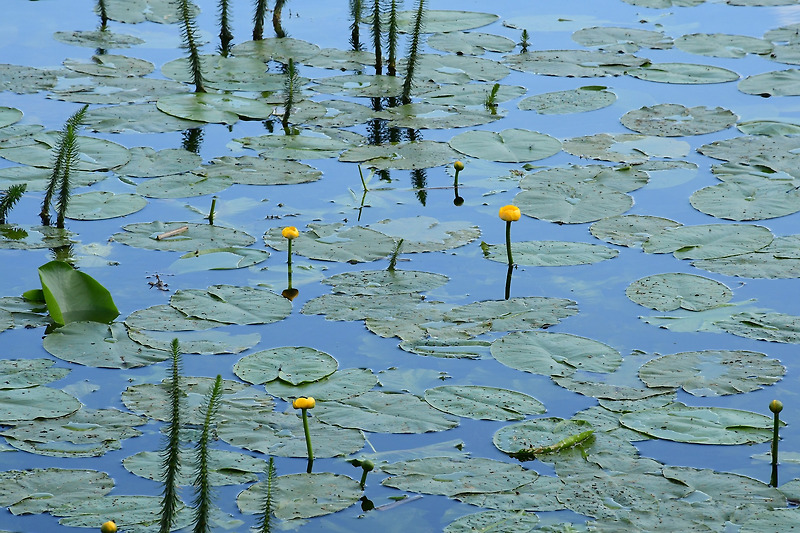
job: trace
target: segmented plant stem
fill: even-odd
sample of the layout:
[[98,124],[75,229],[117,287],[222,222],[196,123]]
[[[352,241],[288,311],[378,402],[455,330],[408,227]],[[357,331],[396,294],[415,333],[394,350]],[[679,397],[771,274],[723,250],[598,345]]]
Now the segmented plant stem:
[[253,35],[253,40],[262,40],[263,36],[264,20],[266,16],[267,6],[267,0],[255,0],[255,7],[253,19],[254,24]]
[[21,198],[27,187],[26,183],[12,185],[0,195],[0,224],[5,224],[9,213],[13,207]]
[[276,471],[274,464],[274,458],[270,457],[267,465],[265,487],[263,514],[259,517],[258,528],[261,533],[271,533],[273,522],[273,514],[274,498],[273,494],[275,485]]
[[181,422],[181,410],[183,398],[180,375],[181,363],[181,356],[178,338],[172,340],[171,347],[172,366],[171,371],[171,378],[167,383],[168,393],[170,400],[170,411],[167,423],[167,440],[164,448],[161,453],[162,457],[162,474],[163,488],[159,533],[169,533],[175,522],[180,501],[178,495],[178,477],[180,472]]
[[425,0],[418,0],[415,19],[407,61],[406,70],[401,99],[403,105],[411,103],[411,91],[413,87],[413,78],[416,65],[418,58],[418,53],[420,46],[420,36],[423,25],[425,4]]
[[205,92],[204,83],[204,77],[202,73],[202,66],[198,42],[196,25],[190,4],[190,0],[179,0],[179,9],[178,9],[181,26],[181,33],[183,40],[183,45],[189,55],[189,64],[193,82],[195,86],[195,92]]
[[193,533],[206,533],[211,531],[210,522],[210,513],[213,501],[213,497],[209,475],[209,445],[211,438],[211,428],[219,408],[222,391],[222,376],[218,374],[211,390],[206,396],[204,421],[199,441],[196,446],[196,467],[194,485],[195,485],[194,516],[195,521]]

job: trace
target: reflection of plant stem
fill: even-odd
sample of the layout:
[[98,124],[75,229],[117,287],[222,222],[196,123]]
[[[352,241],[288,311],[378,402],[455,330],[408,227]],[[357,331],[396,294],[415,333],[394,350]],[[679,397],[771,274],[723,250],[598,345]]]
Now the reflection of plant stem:
[[286,77],[284,87],[284,113],[282,119],[282,123],[284,130],[287,135],[292,134],[289,125],[290,117],[292,109],[295,104],[295,95],[299,81],[299,77],[293,59],[289,58],[287,67],[286,68]]
[[396,0],[392,0],[389,15],[389,25],[387,39],[388,56],[387,59],[387,74],[391,76],[396,76],[396,65],[397,45],[399,33],[397,18],[397,4]]
[[77,137],[77,131],[89,106],[85,104],[82,108],[69,117],[59,135],[58,141],[55,147],[56,153],[53,168],[43,201],[40,215],[43,225],[50,225],[49,211],[51,202],[57,187],[59,191],[57,202],[57,227],[63,229],[65,216],[69,201],[71,189],[70,184],[70,174],[75,168],[79,154]]
[[253,35],[253,40],[263,40],[263,33],[264,21],[267,9],[267,0],[256,0],[256,3],[253,20],[254,24]]
[[231,29],[228,5],[228,0],[220,0],[219,4],[220,44],[220,54],[226,58],[230,50],[230,44],[233,40],[233,36]]
[[769,405],[770,411],[772,411],[774,415],[773,428],[773,435],[771,448],[772,464],[772,469],[771,473],[770,486],[777,487],[778,483],[778,452],[779,430],[780,423],[779,414],[783,407],[782,402],[774,399]]
[[373,0],[372,20],[371,31],[373,42],[375,57],[375,74],[379,75],[382,74],[382,54],[381,39],[382,35],[381,26],[381,0]]
[[276,2],[273,11],[273,19],[272,17],[273,28],[278,38],[283,38],[287,36],[281,24],[281,19],[282,9],[286,1],[287,0],[276,0]]
[[9,213],[13,207],[21,198],[27,187],[27,183],[24,183],[11,185],[6,191],[0,193],[0,224],[5,224]]
[[523,53],[527,53],[528,46],[530,45],[529,39],[529,35],[527,29],[523,29],[521,35],[521,41],[519,44],[521,48],[521,52]]
[[217,198],[215,195],[212,199],[210,210],[208,218],[209,222],[210,225],[214,225],[215,207]]
[[308,460],[307,469],[307,473],[311,473],[313,464],[314,457],[313,452],[308,423],[307,410],[306,408],[301,409],[302,413],[302,418],[307,447]]
[[504,294],[505,300],[508,300],[510,296],[511,279],[512,277],[513,267],[512,263],[508,265],[507,273],[505,289],[505,293]]
[[405,239],[400,239],[397,243],[395,249],[392,254],[387,270],[393,272],[395,269],[399,253]]
[[180,470],[180,435],[181,421],[180,414],[183,401],[183,394],[180,377],[181,357],[178,339],[174,338],[171,344],[171,356],[172,360],[171,379],[167,384],[167,388],[170,399],[170,412],[167,424],[167,442],[161,453],[162,459],[162,469],[163,495],[161,504],[160,533],[169,533],[175,522],[180,501],[178,495],[178,477]]
[[198,31],[196,25],[190,6],[190,0],[179,0],[179,11],[181,26],[181,35],[183,39],[183,47],[189,52],[189,64],[192,76],[192,80],[195,86],[195,92],[205,92],[200,53],[196,35]]
[[273,494],[275,486],[276,470],[274,464],[274,458],[271,456],[267,465],[266,474],[267,478],[265,482],[266,487],[264,497],[264,504],[263,513],[259,518],[258,528],[261,533],[271,533],[273,522]]
[[201,128],[190,128],[182,132],[182,147],[186,150],[199,155],[201,145],[203,138],[203,132]]
[[361,222],[360,221],[362,214],[363,209],[365,205],[365,201],[368,190],[367,192],[366,188],[363,192],[359,208],[358,213],[357,221]]
[[360,178],[364,192],[367,192],[368,190],[363,174],[363,173],[362,169],[359,163],[358,167]]
[[101,20],[101,30],[105,30],[107,26],[107,23],[109,19],[107,14],[107,10],[105,0],[98,0],[97,5],[97,10],[100,16]]
[[209,443],[211,436],[211,426],[219,409],[222,387],[222,380],[221,375],[217,375],[214,385],[206,397],[204,420],[199,440],[196,446],[196,468],[194,484],[196,491],[194,517],[195,522],[194,533],[205,533],[210,531],[209,517],[212,504],[212,498],[211,485],[209,477]]
[[351,29],[350,44],[354,51],[362,51],[362,45],[360,41],[360,27],[362,16],[362,5],[361,0],[349,0],[350,14],[352,21],[350,28]]
[[411,92],[413,85],[413,78],[416,65],[418,58],[418,54],[420,46],[420,36],[423,24],[425,0],[418,0],[416,15],[411,37],[411,42],[407,59],[406,70],[402,93],[401,101],[403,105],[411,103]]

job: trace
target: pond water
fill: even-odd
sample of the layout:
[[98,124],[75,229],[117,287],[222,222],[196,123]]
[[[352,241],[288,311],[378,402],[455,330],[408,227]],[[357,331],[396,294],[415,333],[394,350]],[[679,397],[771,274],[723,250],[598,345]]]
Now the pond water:
[[[123,469],[122,460],[163,446],[157,384],[169,374],[168,352],[154,351],[148,365],[123,349],[100,354],[95,346],[164,347],[176,335],[184,346],[215,342],[183,356],[182,376],[228,379],[214,448],[261,461],[220,459],[236,480],[215,488],[215,530],[246,531],[258,521],[250,498],[264,485],[264,459],[273,455],[278,475],[300,483],[297,515],[285,497],[277,528],[316,531],[462,531],[473,512],[504,531],[549,527],[551,531],[655,531],[662,518],[702,531],[781,531],[793,520],[800,466],[796,347],[800,339],[800,241],[796,234],[800,214],[798,60],[800,5],[795,1],[593,0],[562,2],[430,0],[412,101],[421,106],[397,108],[398,80],[377,77],[369,53],[353,54],[349,2],[287,2],[282,20],[288,39],[275,39],[268,12],[263,50],[252,44],[252,1],[231,1],[232,60],[206,59],[208,91],[242,97],[205,104],[205,113],[228,110],[221,120],[199,114],[192,86],[182,73],[179,24],[156,23],[167,1],[108,2],[115,45],[92,40],[99,23],[94,1],[6,0],[0,26],[0,190],[25,181],[29,188],[0,228],[0,336],[3,360],[31,360],[65,370],[52,383],[31,370],[25,389],[9,364],[0,367],[0,531],[78,531],[115,518],[123,531],[157,531],[143,516],[144,498],[124,512],[122,495],[160,496],[162,485]],[[17,296],[41,286],[37,268],[55,257],[47,245],[26,248],[10,237],[18,227],[35,237],[54,135],[85,102],[90,106],[79,137],[79,179],[68,220],[72,264],[108,288],[120,312],[115,341],[106,327],[74,325],[45,332],[43,313],[25,314]],[[318,398],[309,422],[318,429],[313,475],[335,474],[333,489],[306,473],[305,440],[290,399],[308,394]],[[202,0],[196,22],[204,55],[219,52],[218,2]],[[779,490],[770,489],[771,400],[783,401]],[[284,64],[291,56],[300,77],[289,137],[277,117],[284,103]],[[591,427],[595,435],[577,446],[520,463],[504,452],[554,445]],[[523,216],[510,225],[515,266],[509,282],[501,206],[518,204]],[[73,472],[57,474],[64,486],[22,472],[53,468],[106,472],[114,487]],[[284,226],[297,226],[290,286],[300,292],[291,302],[279,296],[288,286]],[[57,418],[111,408],[140,415],[134,432],[130,420]],[[360,456],[376,460],[363,494],[355,488],[362,472],[346,461]],[[24,403],[18,391],[64,390],[58,400]],[[20,403],[36,412],[66,410],[25,428]],[[368,15],[373,2],[365,2],[360,37],[363,51],[373,51]],[[155,234],[186,224],[188,240],[155,240]],[[191,410],[198,411],[207,382],[187,390]],[[400,33],[398,74],[404,73],[410,36]],[[212,198],[215,202],[215,241],[205,238]],[[75,443],[76,432],[100,426],[97,436]],[[185,258],[184,254],[219,247],[234,250]],[[454,188],[453,161],[466,165]],[[530,34],[526,55],[519,49],[523,28]],[[497,82],[496,107],[483,104]],[[38,180],[19,174],[39,166]],[[85,196],[102,190],[117,197]]]

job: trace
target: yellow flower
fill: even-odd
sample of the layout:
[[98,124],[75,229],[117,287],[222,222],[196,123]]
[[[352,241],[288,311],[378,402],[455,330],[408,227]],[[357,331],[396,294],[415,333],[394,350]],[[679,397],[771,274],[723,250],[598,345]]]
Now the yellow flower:
[[503,220],[508,222],[520,220],[521,213],[519,208],[513,205],[507,205],[500,208],[499,213],[499,217]]
[[315,399],[312,397],[304,398],[306,397],[301,397],[293,400],[292,404],[293,408],[300,409],[311,409],[315,407]]
[[299,237],[299,232],[297,228],[293,226],[289,226],[282,229],[282,235],[284,238],[291,239],[289,240]]
[[464,170],[465,167],[463,162],[459,161],[455,161],[453,165],[455,170],[460,172],[460,171]]
[[101,525],[101,533],[114,533],[117,531],[117,527],[114,521],[107,521]]
[[774,413],[776,413],[776,414],[781,412],[783,408],[783,403],[778,400],[772,400],[769,405],[769,409]]

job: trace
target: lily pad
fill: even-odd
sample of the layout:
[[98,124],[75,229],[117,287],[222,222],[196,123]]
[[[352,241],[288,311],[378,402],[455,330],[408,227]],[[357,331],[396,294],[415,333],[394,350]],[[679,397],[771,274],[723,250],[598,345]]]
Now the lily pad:
[[56,71],[19,65],[6,64],[2,63],[0,66],[0,88],[4,91],[11,91],[20,94],[34,94],[40,91],[52,89],[57,83]]
[[44,386],[33,386],[35,387],[7,389],[0,390],[0,419],[5,424],[17,422],[26,422],[36,419],[50,419],[63,417],[75,412],[81,407],[80,401],[73,396],[61,390]]
[[181,312],[189,316],[230,324],[267,324],[282,320],[290,314],[292,306],[290,301],[272,292],[257,288],[226,285],[213,285],[204,290],[192,289],[179,290],[170,298],[170,304]]
[[[418,54],[414,73],[415,77],[439,84],[466,83],[470,81],[495,82],[508,76],[509,70],[507,66],[491,59],[479,57],[460,55]],[[398,62],[399,70],[405,70],[405,59]]]
[[[104,171],[123,165],[129,161],[130,155],[126,147],[104,139],[78,136],[76,141],[78,154],[75,160],[77,170]],[[0,157],[19,163],[36,167],[52,169],[52,162],[58,140],[56,132],[44,132],[37,135],[26,144],[15,146],[0,148]]]
[[587,47],[596,47],[601,50],[619,53],[636,53],[640,48],[659,49],[670,49],[673,45],[673,40],[662,32],[658,31],[619,27],[597,26],[584,28],[573,33],[571,38],[576,42]]
[[672,158],[676,159],[684,157],[688,154],[690,146],[685,141],[635,134],[612,134],[603,133],[594,135],[572,138],[564,141],[563,146],[564,151],[580,157],[620,163],[637,164],[647,162],[651,157]]
[[626,427],[654,437],[673,441],[700,444],[715,444],[728,445],[761,443],[770,441],[772,437],[772,417],[756,413],[734,409],[715,407],[691,407],[676,402],[662,408],[638,411],[625,414],[620,418],[620,423]]
[[800,236],[790,235],[775,238],[768,246],[754,252],[727,257],[693,261],[693,266],[712,272],[733,276],[775,279],[787,279],[800,277]]
[[622,246],[640,248],[645,241],[654,233],[660,233],[667,229],[682,226],[677,222],[665,218],[646,215],[623,215],[604,218],[592,224],[589,229],[592,235],[606,242]]
[[450,140],[450,146],[463,154],[482,159],[493,161],[519,163],[544,159],[558,153],[561,149],[561,142],[548,135],[524,129],[508,129],[501,132],[479,131],[467,131],[456,136]]
[[639,376],[649,387],[681,387],[690,394],[697,396],[715,396],[745,393],[760,389],[764,386],[771,385],[781,380],[787,369],[776,359],[768,358],[766,354],[742,350],[733,351],[725,350],[705,350],[693,352],[684,352],[662,356],[647,362],[639,369]]
[[9,125],[13,124],[17,122],[22,118],[23,114],[19,109],[4,106],[0,106],[0,127],[5,127]]
[[0,472],[0,506],[7,507],[14,515],[37,514],[51,511],[63,505],[78,507],[110,492],[114,486],[114,482],[108,474],[94,470],[52,468],[38,469],[26,470],[8,470]]
[[492,420],[523,420],[526,415],[543,414],[546,410],[544,404],[529,395],[518,392],[500,388],[480,386],[440,386],[425,391],[425,401],[436,408],[453,415],[477,419]]
[[449,278],[444,275],[426,272],[406,270],[379,270],[377,271],[343,272],[322,280],[322,284],[331,285],[334,293],[353,295],[387,295],[399,293],[407,293],[424,292],[436,289],[446,284]]
[[719,218],[739,221],[762,220],[789,215],[800,211],[800,191],[793,182],[774,181],[742,175],[726,178],[724,182],[695,191],[690,198],[690,203],[699,211]]
[[221,94],[195,92],[161,97],[155,102],[159,110],[179,118],[201,122],[212,123],[234,124],[242,117],[251,119],[262,120],[268,118],[272,113],[273,107],[263,102],[238,96]]
[[683,273],[668,273],[648,276],[632,283],[626,290],[626,295],[634,302],[649,308],[661,311],[669,311],[681,308],[693,311],[701,311],[718,307],[730,301],[733,295],[732,291],[725,285],[715,280],[695,275]]
[[[0,189],[6,189],[11,185],[24,183],[26,186],[26,192],[44,191],[48,188],[50,179],[52,175],[52,169],[29,166],[13,166],[0,169]],[[75,188],[85,187],[97,183],[106,179],[108,174],[102,172],[82,171],[74,171],[70,173],[70,185]]]
[[187,172],[198,167],[203,160],[199,155],[184,149],[165,149],[157,151],[147,146],[129,148],[130,159],[128,163],[116,169],[114,173],[124,176],[147,178],[151,178]]
[[362,163],[365,167],[381,170],[388,169],[409,170],[430,168],[440,166],[449,161],[456,159],[457,153],[446,143],[435,141],[426,141],[422,140],[403,143],[379,145],[364,145],[348,149],[339,156],[339,161],[343,162]]
[[648,63],[647,59],[630,54],[620,54],[601,51],[579,50],[538,50],[505,57],[504,62],[510,67],[516,70],[542,75],[579,78],[590,77],[619,76]]
[[493,443],[499,450],[509,454],[553,446],[570,437],[574,437],[592,429],[590,424],[581,420],[566,420],[559,418],[553,417],[549,418],[540,418],[506,426],[495,432],[492,439]]
[[[229,246],[245,247],[254,243],[255,239],[248,234],[242,231],[215,225],[186,222],[166,222],[157,221],[146,223],[134,223],[123,226],[124,232],[113,234],[112,239],[117,242],[144,249],[168,251],[180,251],[185,252]],[[188,227],[186,231],[167,237],[159,239],[158,235],[178,229],[184,226]]]
[[140,104],[156,102],[160,98],[172,95],[183,95],[188,94],[189,88],[185,85],[169,80],[150,78],[126,77],[92,77],[84,84],[72,85],[63,89],[56,89],[52,91],[52,98],[70,102],[104,105],[121,104]]
[[102,368],[134,368],[153,364],[167,359],[170,354],[166,351],[148,348],[133,342],[129,337],[125,327],[122,323],[105,324],[94,322],[72,322],[48,334],[43,341],[43,348],[56,357],[73,363]]
[[[225,450],[209,449],[208,464],[209,483],[213,486],[234,485],[254,482],[258,480],[258,474],[263,472],[266,466],[265,461],[245,454]],[[161,481],[163,456],[158,452],[143,451],[123,459],[122,464],[125,469],[135,475],[155,481]],[[194,481],[194,474],[191,469],[184,468],[180,471],[176,482],[180,485],[192,485]],[[182,464],[189,465],[194,461],[195,450],[184,448],[180,454]]]
[[322,176],[322,172],[308,165],[297,161],[268,159],[246,156],[235,157],[223,156],[214,159],[194,173],[211,178],[227,177],[231,179],[232,183],[248,185],[288,185],[318,181]]
[[[358,482],[346,476],[329,473],[302,473],[279,476],[275,479],[273,512],[276,518],[284,520],[322,516],[336,512],[351,506],[358,502],[363,492]],[[262,513],[264,494],[266,490],[265,483],[261,482],[250,487],[237,496],[237,504],[241,512],[256,514]]]
[[169,305],[157,305],[135,311],[124,320],[127,327],[134,329],[160,331],[193,331],[209,329],[219,327],[224,325],[223,323],[209,320],[206,320],[188,316]]
[[748,54],[767,55],[773,50],[773,44],[767,40],[748,36],[717,33],[710,34],[706,33],[695,33],[683,35],[675,40],[675,46],[679,49],[687,52],[706,56],[730,58],[742,58]]
[[414,293],[396,293],[387,298],[387,295],[367,295],[327,294],[309,300],[303,307],[301,312],[308,315],[319,314],[325,314],[327,320],[345,321],[370,319],[381,320],[390,319],[406,312],[416,313],[416,307],[424,300],[421,295]]
[[[585,243],[566,241],[524,241],[522,242],[512,242],[512,251],[515,264],[533,266],[551,267],[556,266],[567,266],[591,264],[615,258],[619,255],[618,251],[605,246]],[[507,262],[507,257],[505,244],[494,244],[487,247],[488,252],[487,259],[499,262]]]
[[677,136],[700,135],[723,130],[728,128],[737,122],[738,118],[732,111],[720,107],[712,108],[701,106],[696,106],[691,108],[678,104],[660,104],[653,106],[648,106],[625,113],[620,120],[625,127],[641,134],[673,137]]
[[193,121],[171,116],[159,110],[155,104],[133,104],[122,106],[110,106],[90,109],[85,113],[84,124],[93,131],[111,133],[118,133],[130,131],[142,133],[155,133],[185,130],[202,126],[205,122]]
[[72,241],[73,234],[67,230],[50,226],[34,226],[2,224],[0,227],[0,249],[9,249],[18,250],[52,248],[69,245]]
[[61,379],[70,373],[69,369],[61,367],[52,367],[56,363],[49,359],[1,359],[0,364],[0,390],[28,388],[46,384]]
[[596,164],[592,165],[572,165],[565,167],[555,167],[533,172],[522,178],[519,183],[520,188],[527,190],[535,190],[553,183],[562,183],[566,185],[571,185],[579,189],[582,185],[593,184],[602,185],[617,191],[626,193],[639,189],[648,183],[649,177],[647,172],[627,165],[611,166]]
[[449,31],[451,32],[440,32],[430,36],[427,40],[427,45],[434,49],[459,55],[483,55],[486,51],[497,52],[510,52],[516,45],[513,40],[502,36],[480,32]]
[[268,251],[249,248],[234,247],[217,248],[193,251],[183,255],[174,263],[170,266],[171,270],[180,273],[194,272],[208,270],[230,270],[250,267],[265,261],[270,255]]
[[105,191],[95,191],[86,193],[71,195],[66,214],[67,218],[78,220],[102,220],[121,217],[140,211],[147,205],[147,201],[139,195],[126,193],[116,193]]
[[146,76],[154,71],[154,66],[151,62],[138,58],[116,54],[96,54],[91,57],[91,60],[87,62],[74,59],[65,59],[63,65],[71,70],[92,76],[105,76],[109,77],[124,76]]
[[607,217],[620,215],[632,207],[633,199],[630,195],[620,192],[600,183],[593,182],[559,181],[555,180],[544,180],[539,187],[522,191],[514,197],[514,204],[518,206],[523,214],[536,218],[553,222],[576,224],[594,222]]
[[187,173],[152,178],[139,184],[136,189],[137,193],[145,197],[167,199],[197,197],[216,193],[224,190],[233,185],[233,179],[224,176],[212,177],[189,172]]
[[[314,223],[308,225],[309,231],[301,232],[298,238],[294,239],[293,252],[308,258],[326,261],[349,262],[353,263],[374,261],[388,256],[393,253],[396,246],[394,239],[377,231],[360,226],[354,226],[348,227],[341,223],[326,224]],[[285,251],[288,247],[286,238],[281,235],[281,228],[272,228],[264,234],[265,243],[278,251]]]
[[323,130],[303,130],[297,135],[274,134],[240,138],[233,141],[243,147],[255,150],[264,158],[305,160],[310,159],[325,159],[338,156],[342,152],[364,139],[357,134],[338,129],[333,131]]
[[445,129],[475,126],[489,123],[501,119],[505,114],[504,109],[468,108],[462,108],[449,104],[445,105],[437,103],[420,102],[422,103],[412,103],[394,107],[375,113],[377,118],[388,120],[392,127],[419,129]]
[[601,86],[587,86],[576,89],[538,94],[523,99],[517,104],[520,110],[534,110],[541,114],[563,114],[585,112],[600,109],[611,105],[616,101],[617,97],[615,93],[605,90],[608,88]]
[[768,228],[761,226],[737,224],[708,224],[693,226],[681,226],[667,229],[661,232],[651,235],[643,244],[644,251],[648,253],[673,253],[677,259],[708,259],[726,257],[757,251],[769,245],[774,237]]
[[503,364],[515,369],[536,374],[556,376],[569,376],[579,370],[602,373],[611,373],[623,362],[619,352],[613,348],[598,341],[565,333],[556,333],[537,331],[524,331],[522,332],[513,332],[493,342],[491,350],[493,357]]
[[514,512],[496,510],[492,510],[466,515],[459,518],[447,525],[443,531],[445,533],[468,533],[476,531],[491,531],[499,533],[516,533],[520,531],[536,529],[533,527],[539,523],[539,519],[534,513]]
[[728,332],[738,336],[773,342],[790,343],[800,343],[800,316],[774,312],[745,312],[733,314],[730,318],[716,321],[714,325]]
[[440,221],[434,218],[425,216],[388,219],[366,226],[391,237],[398,242],[402,239],[403,243],[400,248],[400,253],[416,253],[448,250],[469,244],[480,236],[480,230],[478,226],[467,222],[455,221]]
[[130,339],[137,343],[146,347],[167,351],[171,350],[171,345],[174,339],[178,339],[182,353],[213,355],[218,354],[239,353],[254,347],[261,339],[260,333],[256,332],[240,335],[232,334],[226,331],[210,331],[168,332],[140,330],[131,328],[128,332]]
[[506,300],[494,300],[480,301],[453,308],[442,315],[443,319],[458,324],[479,323],[486,323],[491,331],[505,332],[517,330],[524,330],[549,327],[558,323],[563,319],[578,313],[576,302],[568,299],[545,297],[519,297]]
[[63,43],[72,45],[103,49],[121,49],[144,44],[145,41],[135,36],[117,33],[107,30],[84,31],[61,31],[53,33],[53,38]]
[[[488,25],[496,21],[499,17],[495,14],[482,12],[451,10],[444,10],[426,9],[424,18],[425,22],[425,32],[434,33],[440,33],[454,31],[460,31],[473,29]],[[415,11],[399,11],[397,14],[398,21],[401,31],[408,32],[412,31],[416,13]]]
[[336,359],[324,352],[308,347],[281,347],[257,352],[240,359],[233,367],[234,373],[244,381],[255,384],[262,384],[275,379],[280,379],[293,385],[297,385],[317,381],[332,374],[338,366]]
[[675,84],[709,84],[722,83],[739,80],[739,76],[736,72],[718,66],[687,63],[666,63],[654,63],[629,69],[626,74],[639,79],[656,82]]
[[456,427],[459,421],[430,406],[418,397],[408,394],[390,394],[371,390],[361,395],[336,401],[318,402],[314,413],[325,423],[347,428],[357,428],[365,431],[385,433],[420,433],[442,431]]
[[312,397],[319,401],[332,400],[339,400],[364,394],[377,384],[377,378],[370,369],[343,369],[335,372],[319,380],[303,383],[299,385],[293,385],[282,380],[278,379],[265,383],[266,391],[270,394],[288,401],[300,397]]

